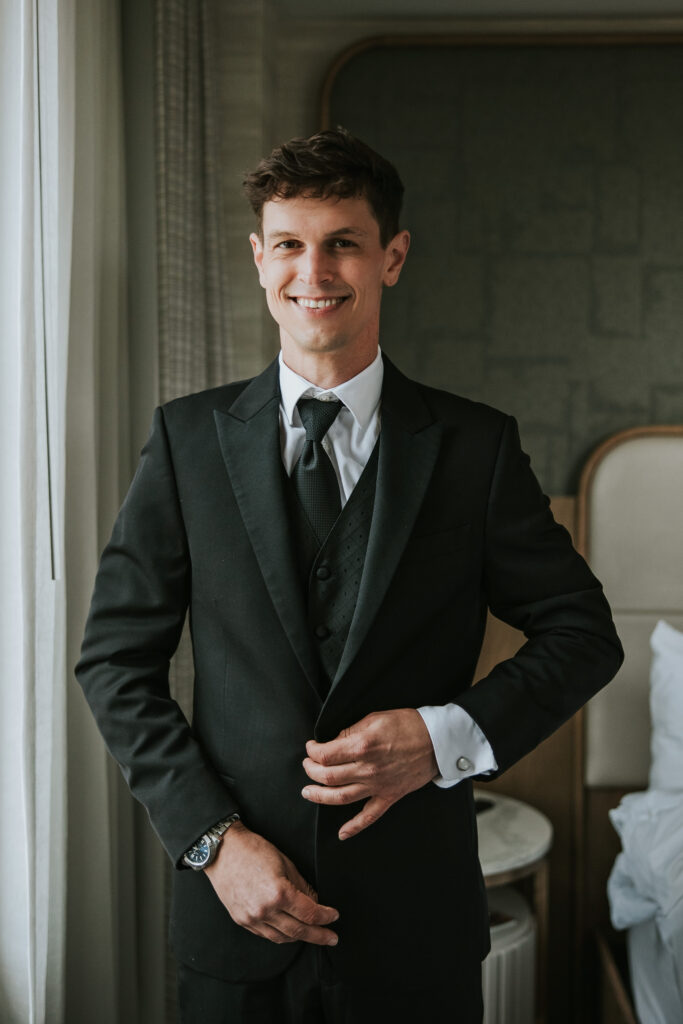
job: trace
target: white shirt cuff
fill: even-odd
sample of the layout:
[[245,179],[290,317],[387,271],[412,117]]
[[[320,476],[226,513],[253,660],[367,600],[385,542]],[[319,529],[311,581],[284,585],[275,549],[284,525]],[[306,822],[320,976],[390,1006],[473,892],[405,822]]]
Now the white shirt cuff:
[[459,705],[452,703],[442,706],[425,706],[417,709],[423,720],[431,738],[440,774],[432,781],[439,787],[448,788],[469,777],[494,772],[498,766],[491,747],[483,732],[469,714]]

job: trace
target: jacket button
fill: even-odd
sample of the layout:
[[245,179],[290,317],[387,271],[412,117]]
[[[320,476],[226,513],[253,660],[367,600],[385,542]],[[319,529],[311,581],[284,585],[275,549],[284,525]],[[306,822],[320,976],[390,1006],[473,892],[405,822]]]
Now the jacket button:
[[323,581],[329,579],[331,575],[330,568],[326,565],[320,565],[316,571],[316,575],[317,579]]
[[460,756],[456,762],[456,766],[458,770],[464,772],[472,770],[474,766],[471,760],[464,756]]
[[317,638],[322,640],[328,637],[330,632],[328,628],[324,625],[317,625],[314,631]]

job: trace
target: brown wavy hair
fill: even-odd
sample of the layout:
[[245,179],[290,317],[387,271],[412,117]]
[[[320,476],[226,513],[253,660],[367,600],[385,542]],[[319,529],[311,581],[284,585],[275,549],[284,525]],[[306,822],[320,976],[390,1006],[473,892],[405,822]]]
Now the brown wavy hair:
[[263,206],[268,201],[299,196],[325,199],[331,197],[343,198],[362,197],[366,199],[379,226],[381,243],[384,249],[399,230],[399,220],[404,188],[398,173],[392,164],[342,127],[320,131],[307,138],[295,138],[274,149],[243,181],[244,192],[258,219],[261,235]]

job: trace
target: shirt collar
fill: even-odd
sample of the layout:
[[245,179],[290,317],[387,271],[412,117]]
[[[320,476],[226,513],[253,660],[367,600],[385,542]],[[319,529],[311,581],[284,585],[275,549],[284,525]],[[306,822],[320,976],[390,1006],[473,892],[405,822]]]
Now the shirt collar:
[[317,397],[323,395],[333,394],[347,407],[362,430],[366,430],[380,401],[383,376],[383,364],[381,351],[378,347],[377,356],[370,365],[355,376],[331,389],[322,389],[299,375],[285,364],[281,352],[279,358],[279,378],[282,408],[291,427],[295,425],[293,419],[297,403],[301,397]]

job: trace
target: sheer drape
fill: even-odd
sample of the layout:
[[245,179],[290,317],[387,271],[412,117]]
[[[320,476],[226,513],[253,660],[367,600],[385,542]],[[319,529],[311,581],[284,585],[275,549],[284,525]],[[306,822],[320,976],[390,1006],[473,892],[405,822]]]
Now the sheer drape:
[[[72,676],[99,555],[132,473],[129,395],[141,392],[128,342],[120,20],[118,0],[17,0],[0,5],[0,311],[2,334],[0,353],[0,654],[0,827],[8,854],[0,883],[0,1019],[8,1024],[67,1021],[71,1024],[161,1024],[172,1016],[165,995],[164,858],[140,808],[135,806],[103,747]],[[163,399],[230,379],[232,357],[226,305],[227,285],[212,84],[216,79],[210,4],[173,0],[156,4],[158,207],[165,226],[159,237],[160,392]],[[138,401],[137,418],[150,419]]]
[[0,659],[0,829],[6,850],[0,885],[0,1019],[8,1024],[163,1021],[164,948],[163,891],[156,844],[104,750],[72,676],[97,561],[130,474],[123,167],[119,11],[117,0],[17,0],[0,5],[0,415]]
[[0,690],[0,830],[6,850],[0,884],[0,1019],[19,1024],[62,1020],[66,849],[65,812],[65,703],[66,697],[64,569],[65,390],[68,335],[73,149],[73,4],[68,0],[38,3],[25,1],[0,5],[0,309],[2,341],[0,371],[0,568],[0,649],[3,669]]

